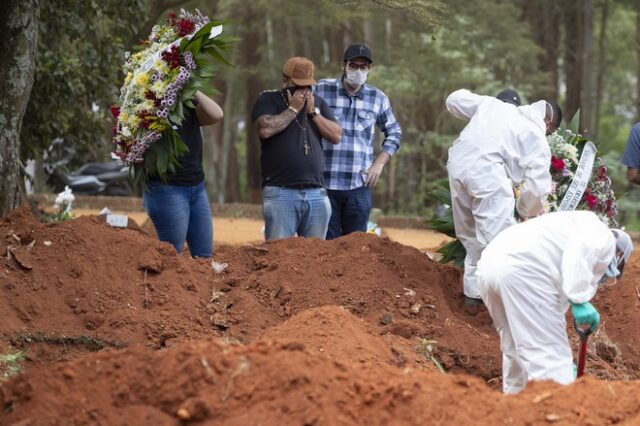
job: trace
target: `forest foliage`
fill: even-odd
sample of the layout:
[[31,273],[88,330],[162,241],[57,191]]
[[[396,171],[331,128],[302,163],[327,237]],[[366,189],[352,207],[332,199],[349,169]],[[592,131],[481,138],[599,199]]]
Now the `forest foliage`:
[[624,172],[618,161],[638,112],[637,2],[608,0],[580,0],[573,2],[500,0],[448,1],[412,0],[252,0],[189,1],[165,0],[86,1],[52,0],[41,2],[40,29],[35,81],[22,128],[22,160],[41,158],[43,150],[57,137],[77,149],[76,165],[87,160],[106,160],[111,150],[109,107],[117,98],[124,54],[171,10],[197,7],[212,18],[229,21],[227,31],[240,39],[230,57],[235,67],[221,70],[211,82],[220,93],[218,100],[225,110],[225,123],[205,130],[205,172],[212,202],[260,202],[259,142],[249,117],[253,103],[261,91],[280,87],[282,63],[290,56],[307,56],[316,63],[316,78],[340,76],[343,47],[352,42],[363,42],[372,47],[375,59],[369,82],[387,93],[404,133],[400,151],[386,168],[374,194],[374,204],[388,214],[430,215],[437,203],[428,195],[446,175],[447,150],[464,124],[452,119],[443,107],[446,95],[461,87],[492,96],[507,86],[519,91],[526,103],[543,98],[557,100],[570,116],[580,107],[583,130],[606,158],[628,222],[634,223],[639,199],[626,183]]

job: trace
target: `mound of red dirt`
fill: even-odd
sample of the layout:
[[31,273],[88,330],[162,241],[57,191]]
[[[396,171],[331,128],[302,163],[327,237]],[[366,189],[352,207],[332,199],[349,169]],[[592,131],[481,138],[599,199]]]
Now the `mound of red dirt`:
[[[219,305],[231,305],[218,311],[230,325],[226,333],[244,342],[249,342],[257,335],[292,315],[316,306],[333,305],[342,306],[378,328],[382,333],[409,339],[415,348],[423,338],[435,342],[432,346],[443,366],[450,371],[471,371],[487,380],[500,377],[501,359],[496,336],[492,328],[490,318],[485,311],[477,316],[469,316],[460,308],[460,272],[452,267],[440,265],[418,250],[367,234],[355,233],[333,241],[323,241],[302,238],[268,242],[262,245],[219,250],[215,257],[220,261],[229,263],[229,268],[219,282],[221,294]],[[257,317],[268,319],[263,322],[253,320],[256,311],[265,313]]]
[[332,305],[342,306],[364,319],[398,351],[397,359],[411,359],[422,338],[430,340],[430,347],[447,370],[472,371],[488,380],[499,376],[499,350],[488,316],[468,317],[459,309],[459,272],[453,268],[439,265],[417,250],[369,235],[356,234],[332,242],[309,239],[293,239],[237,248],[222,248],[215,258],[230,265],[223,274],[215,274],[208,262],[175,255],[171,246],[149,238],[139,231],[114,229],[97,218],[85,217],[56,224],[42,225],[25,209],[19,209],[0,224],[0,252],[8,256],[0,278],[0,311],[8,313],[0,328],[3,343],[28,348],[32,360],[51,360],[100,346],[125,346],[139,342],[157,348],[177,340],[219,335],[247,343],[294,314],[315,306]]
[[[386,363],[381,337],[370,334],[366,324],[336,306],[308,310],[279,326],[257,341],[246,346],[215,340],[187,342],[156,352],[141,346],[86,355],[75,360],[46,367],[37,367],[5,384],[0,390],[0,423],[25,425],[84,424],[112,425],[137,424],[170,425],[199,424],[213,425],[282,424],[318,425],[323,424],[443,424],[480,425],[513,424],[542,425],[551,423],[565,425],[637,424],[640,420],[640,384],[636,382],[603,382],[588,378],[566,387],[548,383],[536,383],[517,396],[506,397],[491,389],[479,379],[467,376],[396,367]],[[345,339],[336,334],[320,335],[317,330],[320,324],[332,328],[346,323]],[[343,356],[357,347],[360,357]],[[318,351],[318,345],[335,348],[333,352]]]
[[213,285],[213,275],[210,263],[176,255],[171,245],[151,239],[136,230],[111,228],[99,217],[86,217],[54,224],[40,224],[25,206],[0,222],[0,254],[6,259],[0,271],[0,310],[3,314],[0,330],[4,348],[10,342],[18,346],[34,346],[39,349],[28,354],[35,359],[57,358],[65,351],[85,350],[107,346],[126,346],[133,343],[144,343],[154,347],[164,346],[169,339],[189,339],[211,335],[212,326],[205,308]]
[[[309,345],[306,350],[330,353],[334,358],[382,362],[386,365],[433,369],[437,364],[449,372],[463,372],[481,377],[495,387],[500,387],[501,361],[498,339],[486,310],[472,317],[461,308],[461,273],[455,268],[438,264],[421,251],[370,235],[357,233],[332,241],[291,239],[244,246],[216,248],[216,261],[230,264],[223,273],[215,274],[209,262],[176,255],[172,247],[131,229],[114,229],[95,216],[54,224],[42,224],[24,207],[0,222],[0,255],[6,260],[0,271],[0,353],[15,347],[25,349],[30,360],[37,363],[71,358],[81,353],[111,347],[126,347],[137,343],[156,349],[204,337],[219,336],[230,342],[249,344],[264,334],[266,338],[283,337],[281,330],[297,338],[305,337],[283,323],[293,316],[318,306],[337,305],[362,319],[355,325],[352,318],[313,315],[307,319],[316,326],[303,329],[317,340],[341,338],[343,344],[336,346]],[[640,316],[636,266],[629,265],[623,283],[598,295],[595,304],[602,308],[604,327],[594,338],[588,372],[604,378],[639,378]],[[378,347],[364,355],[358,347]],[[364,324],[367,334],[355,333]]]

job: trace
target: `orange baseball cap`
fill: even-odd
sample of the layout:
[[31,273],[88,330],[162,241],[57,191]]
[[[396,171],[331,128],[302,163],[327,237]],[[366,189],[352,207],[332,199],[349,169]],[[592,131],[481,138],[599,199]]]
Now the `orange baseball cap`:
[[297,86],[308,86],[317,84],[314,78],[315,67],[312,61],[304,57],[292,57],[285,62],[283,68],[283,74],[291,79]]

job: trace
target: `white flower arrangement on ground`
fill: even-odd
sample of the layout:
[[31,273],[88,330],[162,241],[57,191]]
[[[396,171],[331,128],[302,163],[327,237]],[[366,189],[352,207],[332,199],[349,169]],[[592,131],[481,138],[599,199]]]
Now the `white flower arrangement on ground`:
[[73,218],[72,207],[75,197],[71,189],[67,186],[65,186],[65,189],[56,196],[54,203],[54,207],[56,210],[56,212],[47,218],[48,221],[55,222],[72,219]]

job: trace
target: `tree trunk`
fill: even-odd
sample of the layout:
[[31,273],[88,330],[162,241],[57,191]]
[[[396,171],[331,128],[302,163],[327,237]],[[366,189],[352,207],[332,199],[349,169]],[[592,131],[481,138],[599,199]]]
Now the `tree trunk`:
[[364,44],[372,48],[373,48],[374,44],[374,33],[375,29],[373,20],[373,16],[365,16],[363,22],[363,26]]
[[261,28],[262,24],[252,6],[247,5],[244,11],[244,22],[251,23],[257,23],[246,29],[242,35],[241,49],[242,65],[246,71],[245,94],[245,125],[247,147],[246,151],[247,201],[251,203],[261,203],[261,193],[260,142],[251,117],[253,106],[260,92],[263,88],[260,73],[264,70],[257,68],[260,63],[260,56],[256,47],[263,45]]
[[538,66],[541,71],[549,74],[550,78],[550,84],[545,87],[536,88],[536,92],[532,94],[533,99],[557,100],[558,96],[558,82],[559,78],[558,65],[558,60],[560,36],[559,20],[560,14],[560,7],[555,0],[540,0],[536,1],[529,1],[523,2],[523,17],[531,26],[534,42],[543,49],[543,53],[538,57]]
[[604,0],[602,7],[598,45],[598,62],[596,86],[595,113],[594,118],[594,129],[593,133],[594,139],[598,140],[600,116],[604,81],[604,76],[606,71],[605,50],[606,30],[607,26],[609,6],[609,0]]
[[565,47],[565,72],[566,94],[566,101],[564,111],[567,123],[569,123],[580,107],[582,71],[582,44],[583,40],[582,33],[583,20],[580,17],[580,9],[581,1],[568,1],[563,3],[564,7]]
[[[227,202],[228,197],[227,188],[228,173],[230,161],[237,161],[237,156],[231,160],[230,155],[230,150],[235,140],[235,136],[237,124],[234,108],[235,88],[236,77],[237,73],[232,72],[227,75],[226,82],[226,88],[224,108],[225,114],[225,119],[223,123],[223,132],[221,154],[221,159],[219,171],[220,179],[220,192],[218,195],[218,202],[221,203]],[[237,170],[237,163],[234,168]],[[233,56],[237,59],[237,54]]]
[[38,34],[39,0],[6,0],[0,12],[0,130],[0,172],[2,176],[0,180],[0,217],[4,216],[20,204],[19,190],[21,174],[20,169],[20,136],[22,121],[33,85]]
[[635,121],[640,121],[640,0],[636,0],[636,33],[635,40],[637,71],[637,97],[636,101],[637,109],[637,120]]
[[581,19],[583,23],[582,30],[582,66],[581,70],[582,80],[580,102],[580,108],[581,112],[580,117],[580,131],[584,136],[593,137],[593,39],[593,0],[582,0]]
[[237,202],[241,201],[239,163],[238,154],[236,146],[237,134],[237,120],[233,120],[233,129],[230,132],[230,136],[228,156],[228,161],[227,159],[228,166],[226,175],[225,196],[225,202]]

